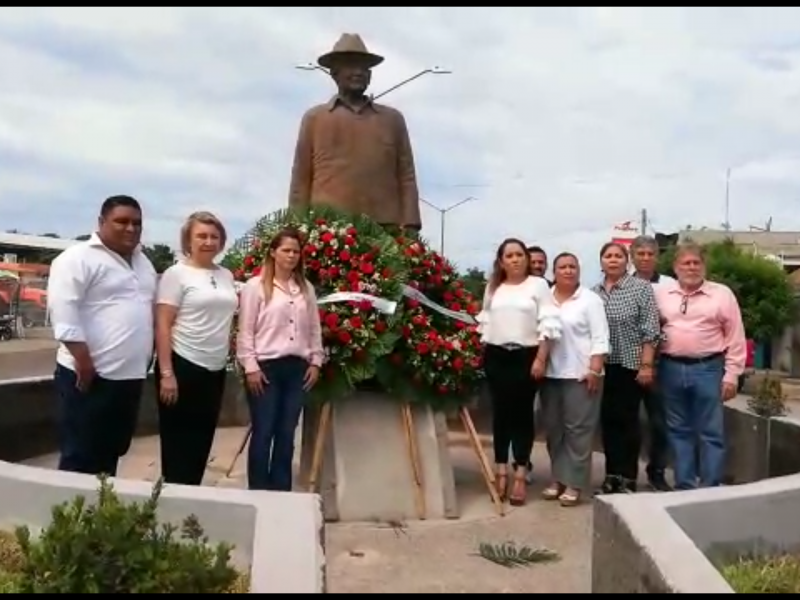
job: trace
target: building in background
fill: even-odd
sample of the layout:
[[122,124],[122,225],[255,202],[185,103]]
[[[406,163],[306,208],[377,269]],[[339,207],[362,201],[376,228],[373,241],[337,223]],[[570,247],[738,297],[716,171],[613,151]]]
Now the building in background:
[[702,229],[688,229],[680,232],[679,237],[680,242],[689,239],[701,245],[716,242],[721,242],[728,238],[738,247],[773,260],[782,266],[788,273],[792,273],[800,268],[800,232],[782,231],[733,231]]

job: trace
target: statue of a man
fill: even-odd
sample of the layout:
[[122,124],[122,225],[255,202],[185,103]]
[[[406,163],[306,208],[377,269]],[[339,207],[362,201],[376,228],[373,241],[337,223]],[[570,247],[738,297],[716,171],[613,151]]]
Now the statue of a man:
[[371,69],[383,62],[384,58],[369,52],[358,34],[344,34],[329,52],[318,58],[318,64],[329,71],[338,88],[338,93],[326,103],[312,108],[303,115],[295,153],[289,197],[289,207],[302,208],[317,205],[327,205],[355,214],[364,214],[380,224],[418,230],[421,226],[419,199],[412,148],[404,117],[398,110],[373,102],[366,92],[371,81]]

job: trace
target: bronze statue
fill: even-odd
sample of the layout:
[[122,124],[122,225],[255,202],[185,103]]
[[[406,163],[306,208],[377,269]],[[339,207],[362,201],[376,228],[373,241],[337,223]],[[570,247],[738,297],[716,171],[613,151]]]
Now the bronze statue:
[[371,80],[371,69],[383,62],[384,58],[369,52],[358,34],[343,34],[330,52],[318,58],[318,64],[329,71],[338,88],[338,93],[330,101],[307,110],[302,119],[294,158],[289,197],[289,207],[302,208],[317,205],[327,205],[355,214],[363,214],[383,225],[419,230],[421,226],[419,199],[412,148],[404,117],[398,110],[373,102],[366,92]]

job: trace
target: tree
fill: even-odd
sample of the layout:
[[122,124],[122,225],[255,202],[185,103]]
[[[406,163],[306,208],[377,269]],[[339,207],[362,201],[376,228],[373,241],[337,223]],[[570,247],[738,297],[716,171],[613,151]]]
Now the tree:
[[[798,306],[794,291],[787,274],[780,265],[764,257],[737,247],[731,239],[720,242],[716,242],[705,245],[707,274],[709,280],[723,283],[731,288],[739,301],[747,336],[757,340],[766,341],[783,334],[786,327],[796,322]],[[673,264],[676,248],[672,246],[659,256],[660,272],[673,274]]]
[[487,282],[487,278],[484,271],[475,267],[472,267],[467,270],[466,274],[462,277],[462,281],[466,290],[479,299],[483,297],[484,292]]
[[87,241],[91,238],[91,234],[81,234],[83,235],[76,236],[74,239],[77,241]]
[[168,246],[164,244],[155,244],[152,246],[143,246],[143,250],[145,254],[151,261],[157,273],[162,273],[168,268],[174,264],[176,259],[174,251]]

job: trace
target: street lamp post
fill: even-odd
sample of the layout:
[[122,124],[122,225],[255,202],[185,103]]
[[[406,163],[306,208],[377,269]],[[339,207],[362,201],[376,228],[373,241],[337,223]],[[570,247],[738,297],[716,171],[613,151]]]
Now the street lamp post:
[[445,234],[445,226],[447,213],[464,204],[478,199],[474,197],[470,196],[446,208],[442,208],[420,197],[420,201],[439,212],[440,214],[440,252],[442,256],[444,256]]
[[[452,74],[452,71],[436,66],[424,69],[416,74],[400,82],[377,95],[371,95],[370,98],[373,101],[390,93],[391,92],[428,74],[437,75],[445,75]],[[328,70],[318,65],[311,63],[300,65],[296,65],[296,69],[308,71],[319,71],[327,75],[331,74]]]

